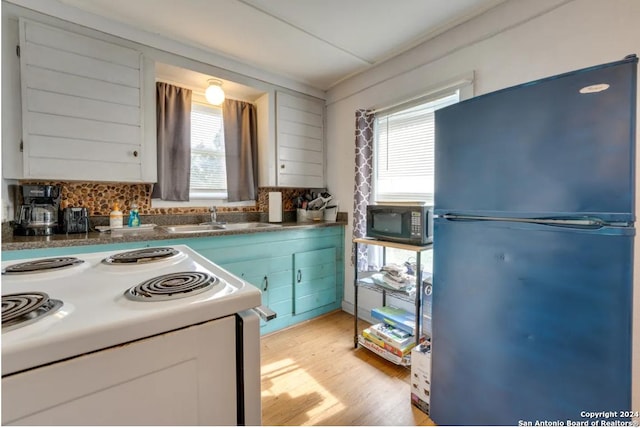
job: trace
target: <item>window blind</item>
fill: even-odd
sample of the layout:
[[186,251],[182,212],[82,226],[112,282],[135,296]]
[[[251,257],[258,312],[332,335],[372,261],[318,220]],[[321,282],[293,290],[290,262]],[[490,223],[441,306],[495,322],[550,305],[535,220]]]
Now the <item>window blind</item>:
[[434,188],[434,172],[435,110],[454,103],[458,102],[460,93],[456,92],[438,99],[402,110],[396,110],[388,114],[377,114],[375,125],[376,147],[374,170],[375,174],[375,201],[423,201],[427,203],[433,203]]
[[197,103],[193,103],[191,115],[191,164],[190,191],[226,192],[226,168],[222,113],[221,108]]

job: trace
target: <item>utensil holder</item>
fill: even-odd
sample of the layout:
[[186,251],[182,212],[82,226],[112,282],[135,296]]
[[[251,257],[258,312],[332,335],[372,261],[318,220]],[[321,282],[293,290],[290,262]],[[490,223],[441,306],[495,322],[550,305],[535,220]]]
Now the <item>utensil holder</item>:
[[297,209],[297,221],[302,223],[307,222],[319,221],[323,220],[324,216],[324,209],[316,210],[311,210]]

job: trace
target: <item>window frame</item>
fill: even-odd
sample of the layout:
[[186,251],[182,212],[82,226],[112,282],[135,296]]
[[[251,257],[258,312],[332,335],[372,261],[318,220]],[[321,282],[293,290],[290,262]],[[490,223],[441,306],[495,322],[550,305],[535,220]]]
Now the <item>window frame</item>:
[[[435,135],[435,119],[434,114],[437,109],[460,102],[460,91],[456,90],[432,99],[377,115],[374,124],[374,199],[378,202],[404,202],[433,203],[435,189],[433,184],[435,161],[434,157]],[[418,178],[421,184],[419,188],[415,188],[414,183]],[[423,161],[417,165],[415,161],[421,157]],[[431,182],[430,192],[426,191],[424,187],[428,187]],[[397,192],[396,188],[410,190]],[[381,162],[386,162],[386,167],[381,167]],[[402,143],[406,147],[399,148]],[[384,186],[384,193],[380,190]],[[406,172],[402,171],[406,166]]]
[[[151,208],[188,208],[214,206],[237,207],[251,207],[256,205],[258,201],[249,201],[229,202],[227,199],[227,194],[207,192],[190,191],[190,201],[167,201],[156,198],[151,199]],[[193,90],[192,95],[192,103],[208,104],[204,95],[204,93],[199,93]]]
[[[475,75],[474,71],[469,71],[453,77],[449,80],[443,81],[438,84],[428,87],[418,96],[394,103],[386,107],[373,108],[373,113],[377,115],[389,115],[416,107],[420,105],[436,101],[439,99],[458,93],[458,98],[457,103],[474,97],[474,83]],[[424,203],[424,200],[415,198],[409,199],[380,199],[378,196],[379,192],[378,187],[378,142],[376,125],[378,120],[377,116],[374,122],[373,163],[371,190],[369,203],[401,203],[405,202],[416,203]]]
[[[403,119],[410,122],[402,131],[423,127],[433,127],[432,122],[427,116],[434,113],[438,109],[461,101],[461,94],[457,88],[436,94],[429,98],[401,105],[395,108],[384,111],[376,115],[374,126],[374,147],[372,191],[373,201],[379,203],[411,202],[422,203],[433,203],[434,192],[389,192],[381,193],[381,180],[385,180],[381,173],[380,161],[384,158],[388,160],[390,156],[385,157],[381,152],[383,138],[385,142],[384,148],[391,145],[388,135],[389,119],[396,115],[396,120],[404,120],[398,115],[405,114],[409,115],[413,109],[418,119],[407,118]],[[387,119],[387,135],[382,137],[380,121]],[[435,144],[434,136],[429,136],[430,144]],[[402,176],[406,180],[410,180],[411,175]],[[395,180],[401,180],[397,176]],[[432,160],[434,155],[429,156]]]

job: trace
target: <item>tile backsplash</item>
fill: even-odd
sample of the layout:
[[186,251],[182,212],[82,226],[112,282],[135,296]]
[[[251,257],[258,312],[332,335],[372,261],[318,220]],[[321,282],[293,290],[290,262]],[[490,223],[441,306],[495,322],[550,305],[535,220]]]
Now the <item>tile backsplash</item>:
[[[152,184],[111,183],[83,182],[64,182],[50,181],[44,182],[22,181],[19,185],[36,184],[45,184],[61,186],[61,207],[86,207],[90,216],[108,216],[112,209],[114,202],[119,202],[121,211],[129,211],[132,200],[138,204],[140,215],[185,214],[193,214],[208,213],[208,206],[200,207],[176,208],[151,208],[151,198]],[[287,188],[259,187],[258,192],[258,198],[255,205],[238,207],[218,207],[218,212],[268,212],[268,192],[273,191],[283,192],[283,211],[295,211],[292,201],[295,197],[305,193],[307,189],[299,188]]]

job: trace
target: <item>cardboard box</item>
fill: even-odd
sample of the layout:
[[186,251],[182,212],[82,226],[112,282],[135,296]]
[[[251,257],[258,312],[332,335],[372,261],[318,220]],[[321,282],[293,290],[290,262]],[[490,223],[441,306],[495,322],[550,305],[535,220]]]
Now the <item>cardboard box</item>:
[[421,332],[422,334],[430,338],[432,337],[432,304],[433,288],[430,283],[424,283],[424,290],[422,300],[422,309]]
[[423,343],[414,348],[411,353],[411,403],[417,407],[428,415],[429,413],[431,382],[431,349],[429,343]]
[[412,391],[411,396],[411,403],[426,414],[429,415],[430,413],[430,404],[426,402],[421,399],[415,394]]
[[433,287],[430,283],[423,281],[423,289],[422,306],[422,310],[423,316],[431,316],[432,312],[432,307]]
[[423,315],[422,320],[421,331],[422,335],[427,337],[430,338],[432,337],[432,318],[429,316]]

